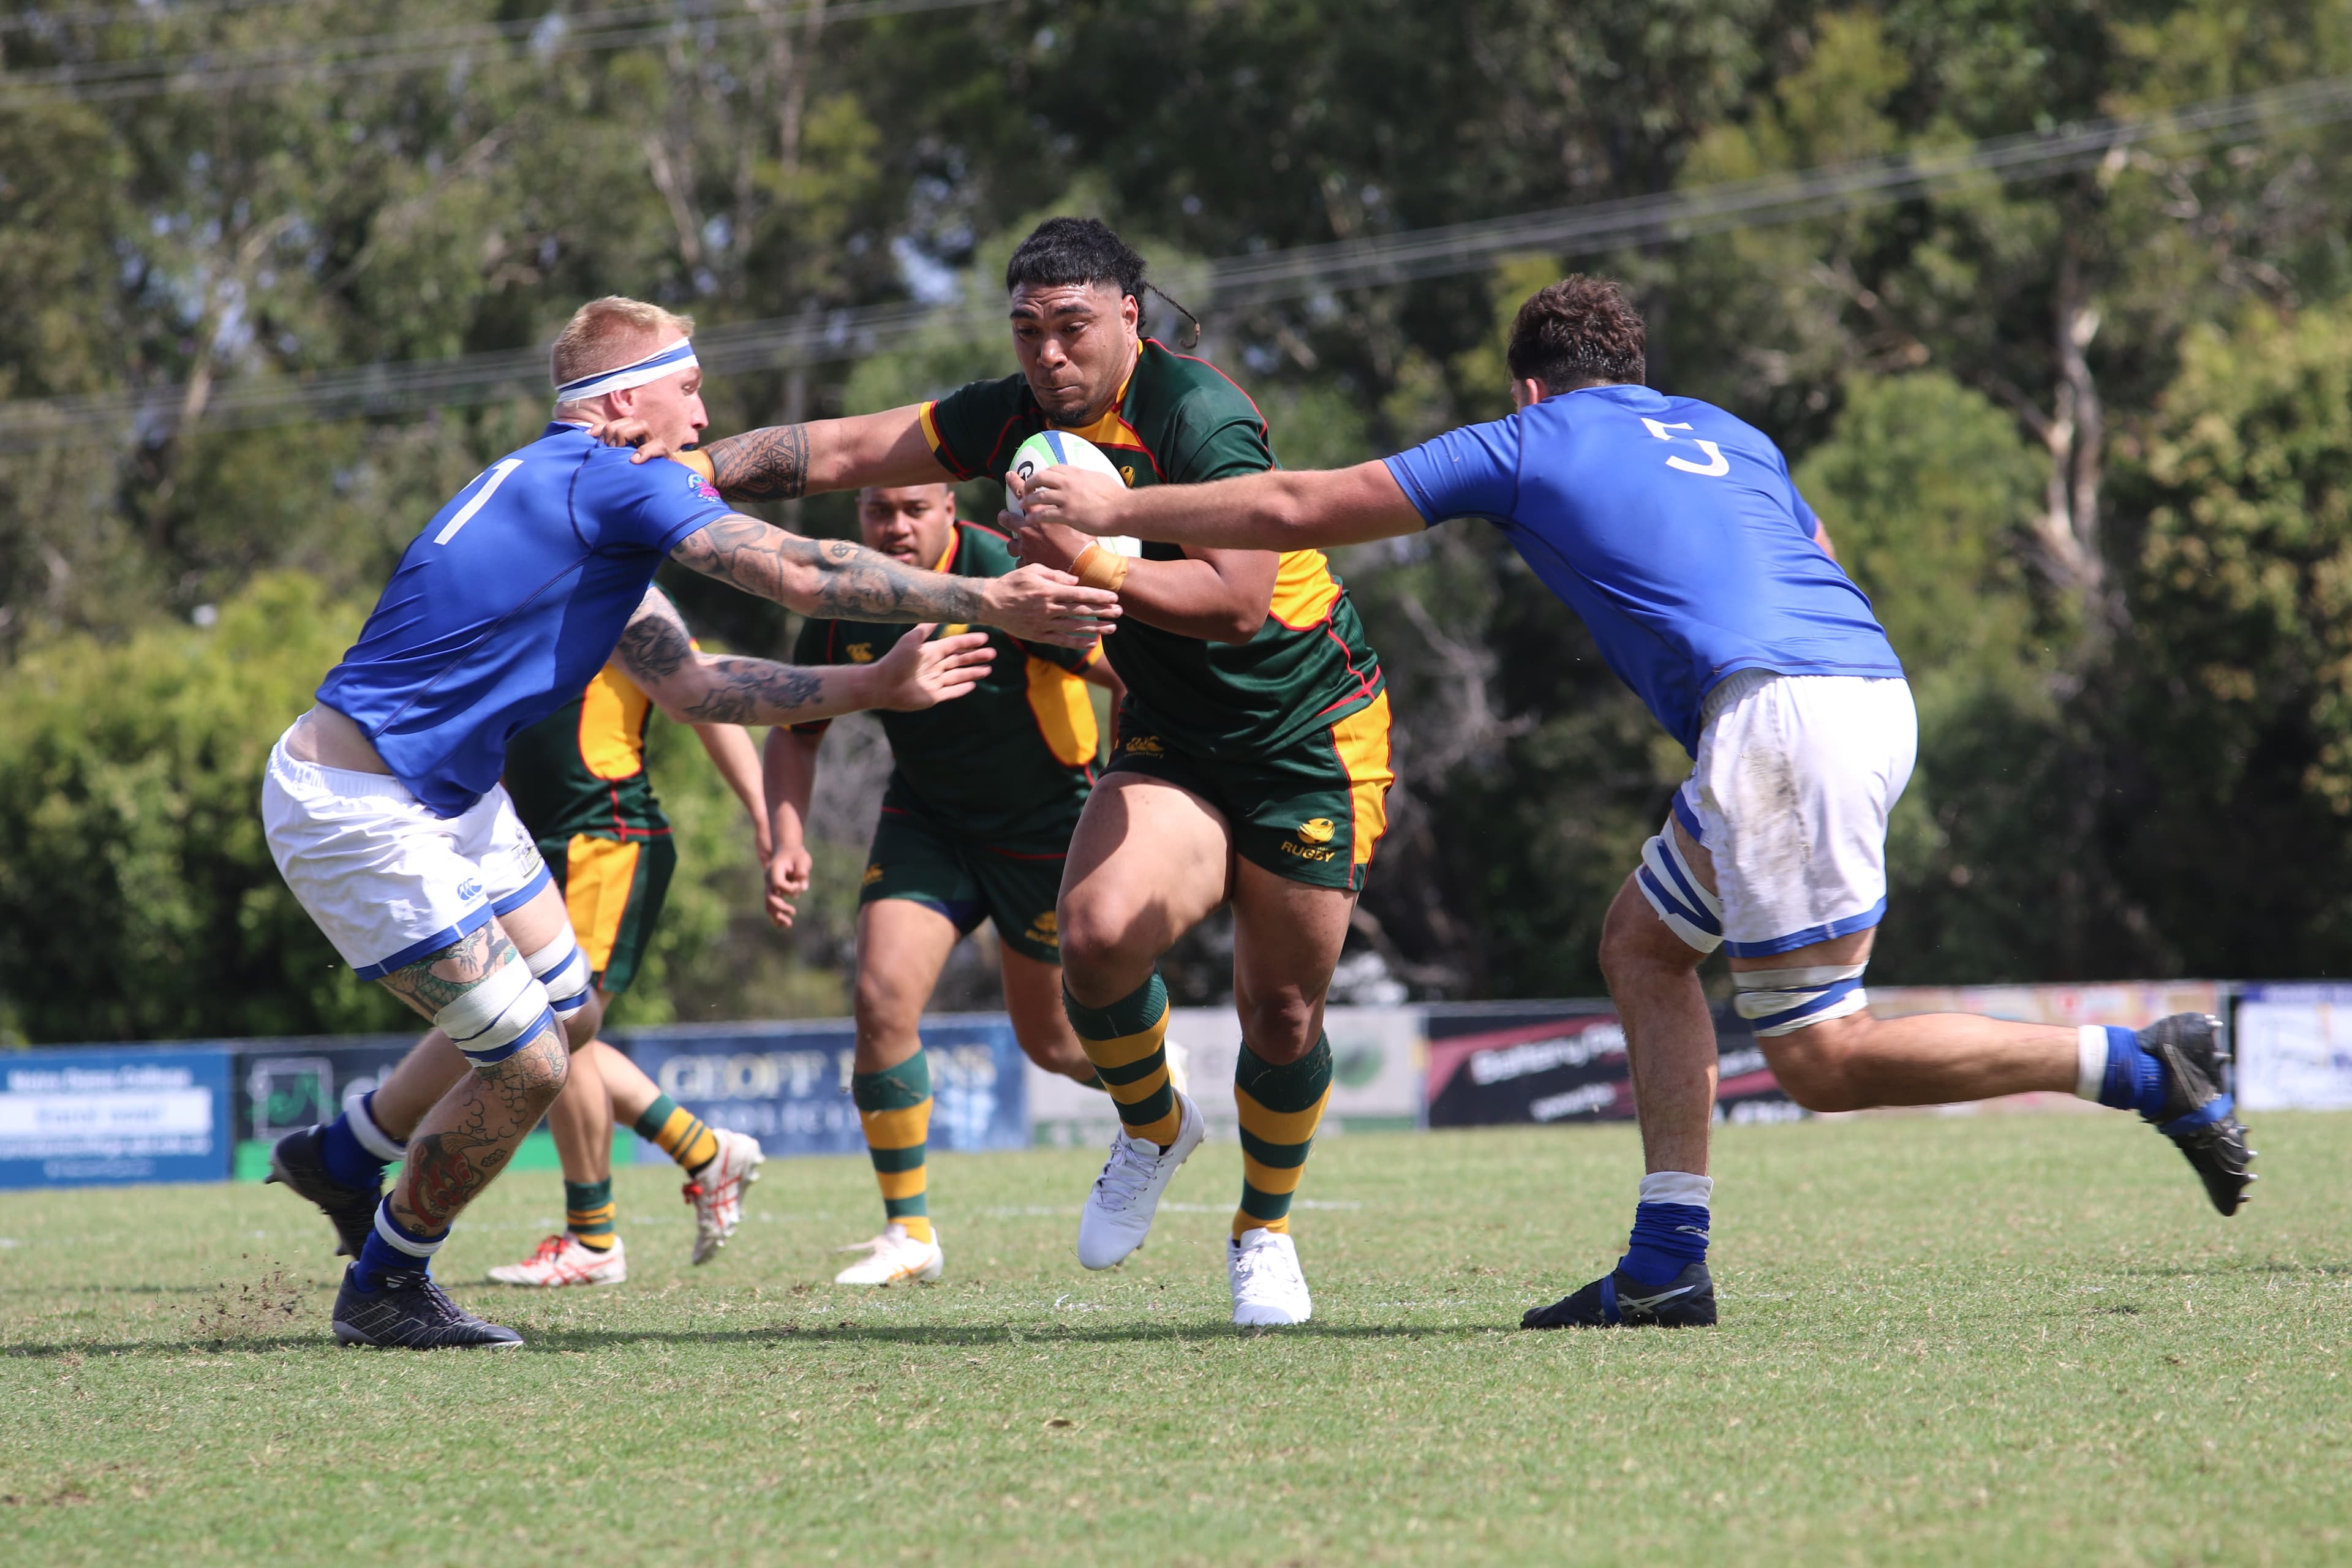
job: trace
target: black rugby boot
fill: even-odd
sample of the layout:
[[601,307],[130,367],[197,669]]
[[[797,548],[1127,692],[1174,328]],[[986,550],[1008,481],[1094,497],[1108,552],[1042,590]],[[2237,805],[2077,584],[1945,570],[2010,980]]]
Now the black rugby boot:
[[2257,1178],[2248,1168],[2256,1152],[2247,1146],[2247,1129],[2235,1119],[2230,1076],[2231,1057],[2221,1019],[2200,1013],[2170,1016],[2137,1033],[2141,1047],[2162,1063],[2167,1078],[2167,1099],[2161,1113],[2147,1120],[2178,1146],[2200,1178],[2213,1205],[2224,1216],[2233,1215],[2247,1200],[2247,1189]]
[[517,1331],[474,1317],[452,1301],[422,1268],[383,1275],[383,1289],[373,1293],[359,1291],[348,1268],[333,1310],[332,1328],[337,1341],[347,1346],[425,1350],[446,1348],[518,1349],[523,1342]]
[[1616,1269],[1550,1306],[1528,1310],[1522,1319],[1523,1329],[1616,1326],[1689,1327],[1716,1325],[1718,1317],[1713,1282],[1704,1261],[1690,1263],[1673,1282],[1662,1287],[1643,1284]]
[[326,1129],[315,1126],[284,1135],[271,1149],[269,1182],[287,1185],[294,1194],[313,1203],[329,1219],[339,1237],[337,1255],[356,1258],[373,1230],[374,1217],[382,1194],[380,1183],[364,1188],[339,1183],[328,1171],[320,1148]]

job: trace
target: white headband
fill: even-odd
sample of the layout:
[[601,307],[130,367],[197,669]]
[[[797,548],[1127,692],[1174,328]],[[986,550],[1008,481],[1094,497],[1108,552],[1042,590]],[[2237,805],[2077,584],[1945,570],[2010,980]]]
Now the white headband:
[[558,403],[579,402],[612,392],[638,386],[698,365],[689,340],[682,340],[634,363],[560,384],[555,391]]

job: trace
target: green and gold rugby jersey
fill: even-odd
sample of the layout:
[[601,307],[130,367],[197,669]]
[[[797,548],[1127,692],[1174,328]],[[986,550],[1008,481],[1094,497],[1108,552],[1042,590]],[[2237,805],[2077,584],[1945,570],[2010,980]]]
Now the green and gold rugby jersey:
[[622,840],[667,837],[672,829],[656,797],[645,767],[645,735],[653,702],[615,664],[608,663],[579,698],[516,734],[508,745],[504,781],[520,820],[537,841],[565,840],[579,835]]
[[[1278,748],[1367,707],[1382,690],[1382,674],[1347,594],[1320,551],[1284,552],[1267,618],[1249,643],[1208,642],[1125,619],[1104,644],[1111,664],[1128,685],[1137,730],[1207,755]],[[1085,426],[1054,426],[1022,375],[971,384],[922,408],[923,431],[940,464],[960,479],[1003,478],[1020,442],[1047,427],[1065,428],[1100,447],[1129,486],[1197,483],[1274,468],[1265,424],[1251,398],[1213,366],[1146,339],[1126,384],[1103,417]],[[1181,559],[1181,547],[1149,542],[1145,559]]]
[[[996,656],[987,676],[966,695],[923,710],[878,713],[895,763],[884,805],[915,809],[948,830],[990,845],[1064,848],[1092,784],[1099,742],[1096,712],[1086,683],[1077,673],[1100,657],[1100,645],[1083,650],[1023,643],[996,629],[945,626],[935,636],[987,629]],[[866,663],[884,657],[910,626],[814,619],[805,622],[794,647],[793,663],[803,665]],[[1017,564],[1006,539],[992,528],[959,521],[935,571],[976,578],[1003,575]],[[794,725],[799,733],[822,733],[825,724]]]

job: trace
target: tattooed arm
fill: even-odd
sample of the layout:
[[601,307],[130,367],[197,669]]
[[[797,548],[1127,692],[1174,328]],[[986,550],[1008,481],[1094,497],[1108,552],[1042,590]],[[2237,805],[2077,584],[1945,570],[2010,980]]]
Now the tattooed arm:
[[730,515],[701,528],[673,549],[672,557],[693,569],[812,616],[892,624],[923,620],[995,626],[1026,640],[1084,647],[1109,630],[1118,611],[1117,595],[1079,585],[1067,574],[1032,566],[998,578],[970,578],[923,571],[845,541],[805,539],[741,515]]
[[940,463],[923,432],[919,405],[876,414],[757,429],[709,443],[701,448],[712,461],[715,485],[729,500],[784,500],[864,486],[894,486],[931,483],[954,478]]
[[961,695],[982,677],[992,656],[985,634],[967,634],[929,642],[930,626],[917,626],[883,659],[867,666],[806,668],[752,658],[703,654],[692,647],[682,618],[666,595],[650,586],[617,644],[614,658],[672,719],[687,723],[782,724],[806,722],[870,707],[912,710]]

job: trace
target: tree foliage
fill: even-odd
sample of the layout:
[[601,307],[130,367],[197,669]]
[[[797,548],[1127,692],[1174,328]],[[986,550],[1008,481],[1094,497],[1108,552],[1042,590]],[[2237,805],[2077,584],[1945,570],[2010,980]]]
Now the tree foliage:
[[[2050,178],[1948,182],[1927,194],[1598,257],[1522,256],[1486,271],[1225,307],[1194,294],[1200,261],[1902,153],[2352,70],[2352,0],[1882,0],[1871,3],[1310,0],[1025,0],[873,19],[769,0],[696,1],[628,48],[481,45],[410,68],[104,100],[16,88],[0,113],[0,399],[131,396],[148,411],[79,443],[0,449],[0,1026],[40,1038],[383,1024],[284,897],[249,819],[252,774],[425,515],[544,416],[533,396],[365,421],[218,431],[196,419],[234,389],[345,366],[530,347],[586,296],[626,291],[725,325],[916,299],[988,300],[1007,248],[1045,211],[1097,212],[1145,244],[1169,289],[1204,318],[1203,348],[1258,396],[1286,463],[1340,464],[1506,409],[1499,334],[1519,296],[1573,265],[1630,279],[1651,319],[1653,383],[1719,402],[1780,439],[1913,672],[1923,719],[1920,771],[1895,824],[1894,904],[1876,973],[1907,981],[2328,971],[2347,917],[2339,863],[2352,791],[2341,471],[2352,436],[2352,152],[2335,127],[2279,121],[2227,143],[2175,134]],[[1424,992],[1458,996],[1591,991],[1598,919],[1686,763],[1598,663],[1589,638],[1489,531],[1461,523],[1342,561],[1394,684],[1402,780],[1358,936]],[[758,924],[737,809],[683,736],[657,727],[656,766],[688,859],[635,1011],[645,1018],[838,1006],[852,906],[845,893],[785,941]],[[318,46],[391,27],[380,6],[321,0],[295,7],[150,7],[11,30],[9,69]],[[941,329],[897,352],[714,377],[718,427],[887,405],[1012,367],[1003,344]],[[878,754],[845,726],[828,752],[827,863],[855,868]],[[789,616],[697,578],[675,587],[706,637],[750,652],[788,647]],[[486,0],[417,0],[396,21],[415,35],[520,15]],[[773,514],[811,532],[847,531],[846,503],[817,497]],[[1178,968],[1193,995],[1219,986],[1213,942]]]

